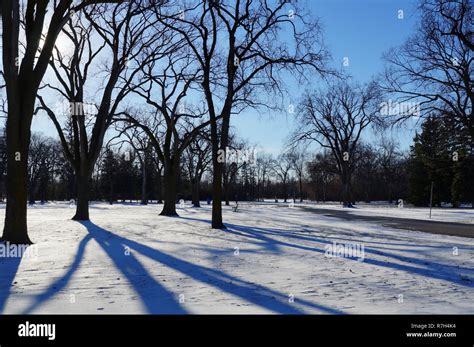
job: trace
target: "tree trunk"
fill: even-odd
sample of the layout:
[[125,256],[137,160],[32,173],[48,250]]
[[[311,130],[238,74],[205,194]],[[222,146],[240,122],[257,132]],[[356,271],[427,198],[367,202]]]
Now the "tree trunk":
[[216,157],[213,164],[214,169],[213,174],[213,179],[212,190],[213,194],[212,196],[213,200],[212,205],[212,228],[217,229],[224,229],[225,227],[223,223],[222,214],[222,186],[223,168],[223,164],[218,162]]
[[299,181],[300,197],[300,201],[302,204],[303,200],[303,187],[302,178],[300,177]]
[[112,205],[113,205],[114,199],[114,182],[112,178],[110,176],[109,181],[109,204]]
[[46,178],[44,176],[40,181],[40,189],[41,195],[40,193],[41,204],[43,204],[47,202],[48,183]]
[[142,190],[141,205],[146,205],[148,204],[146,184],[146,167],[145,163],[143,163],[142,168]]
[[164,204],[163,209],[160,215],[165,216],[178,216],[176,209],[176,204],[177,192],[176,188],[177,182],[178,168],[171,164],[167,164],[164,169],[165,194],[164,199]]
[[342,182],[343,186],[342,193],[342,197],[343,207],[352,207],[351,189],[350,176],[346,174],[342,174]]
[[158,170],[158,176],[157,191],[157,204],[161,204],[163,203],[162,198],[162,173],[161,175],[162,169]]
[[229,191],[230,188],[229,187],[230,184],[228,183],[229,184],[225,184],[224,188],[225,204],[226,206],[230,206]]
[[197,177],[195,177],[192,183],[192,202],[193,206],[198,208],[201,207],[200,204],[200,179]]
[[89,175],[85,172],[81,172],[77,174],[76,183],[76,194],[77,198],[76,207],[76,212],[72,219],[78,221],[89,220],[89,190],[90,186]]
[[[10,123],[12,118],[10,114],[7,123],[7,143],[8,149],[7,182],[6,192],[7,190],[7,201],[5,219],[5,223],[3,233],[2,240],[15,244],[30,244],[32,243],[28,236],[27,229],[27,194],[28,178],[27,161],[29,142],[29,138],[20,137],[18,127],[13,127]],[[14,149],[20,149],[18,152]]]
[[[8,115],[6,127],[7,143],[7,200],[5,216],[5,222],[2,239],[11,243],[18,244],[30,244],[32,243],[28,236],[27,228],[28,170],[27,161],[31,135],[30,129],[32,116],[33,112],[34,98],[21,97],[20,88],[14,88],[18,86],[12,86],[12,92],[9,96],[8,109]],[[13,102],[14,96],[20,99]]]
[[29,205],[34,205],[35,203],[35,187],[34,183],[30,182],[29,189],[28,187],[29,195]]

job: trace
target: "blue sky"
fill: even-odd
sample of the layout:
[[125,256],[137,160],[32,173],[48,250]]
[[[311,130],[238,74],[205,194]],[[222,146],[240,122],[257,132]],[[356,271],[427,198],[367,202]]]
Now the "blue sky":
[[[413,33],[417,24],[416,0],[307,0],[311,12],[320,19],[324,32],[324,40],[333,58],[332,64],[333,68],[341,68],[344,57],[349,57],[349,66],[343,68],[357,80],[361,82],[368,81],[383,69],[382,54],[390,48],[401,44]],[[285,113],[261,114],[257,111],[247,111],[232,118],[232,124],[238,135],[266,151],[277,154],[284,149],[285,141],[294,127],[295,114],[291,115]],[[45,114],[35,117],[33,124],[33,131],[40,131],[51,136],[57,136],[53,126]],[[401,149],[405,149],[411,144],[414,133],[414,128],[408,125],[408,129],[392,132],[392,136],[401,143]],[[304,92],[306,87],[291,85],[292,92],[297,96]],[[363,140],[371,142],[376,138],[368,132]],[[315,87],[322,83],[315,75]],[[403,19],[398,18],[400,9],[403,11]]]
[[[324,30],[324,39],[333,57],[333,67],[341,68],[344,57],[349,57],[349,66],[343,68],[358,81],[363,82],[368,81],[383,69],[382,54],[390,48],[402,44],[414,31],[417,24],[416,0],[309,0],[308,2],[312,13],[320,19]],[[238,134],[253,143],[259,144],[262,148],[275,154],[282,150],[286,138],[294,125],[294,116],[284,114],[260,115],[256,112],[247,112],[234,118],[232,123]],[[393,132],[392,136],[399,141],[401,148],[407,148],[410,144],[414,135],[413,127],[408,125],[408,129]],[[366,134],[365,139],[369,141],[374,140],[373,134]],[[399,10],[403,10],[403,19],[398,19]],[[305,91],[295,86],[297,94]],[[321,82],[315,78],[316,84]]]

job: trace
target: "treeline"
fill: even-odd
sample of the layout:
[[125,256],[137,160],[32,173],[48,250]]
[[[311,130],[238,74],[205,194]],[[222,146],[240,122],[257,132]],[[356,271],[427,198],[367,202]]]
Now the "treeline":
[[[429,206],[431,198],[434,207],[449,203],[454,207],[474,203],[474,189],[471,183],[474,170],[474,158],[468,134],[458,132],[442,117],[431,116],[424,120],[409,151],[401,151],[397,143],[383,137],[374,145],[359,143],[351,186],[351,203],[381,201],[397,204],[402,200],[418,206]],[[274,157],[232,135],[224,172],[224,199],[227,206],[233,201],[260,201],[267,200],[284,202],[310,200],[320,202],[341,200],[343,184],[338,173],[337,163],[329,150],[316,153],[296,147]],[[142,204],[163,203],[163,167],[152,147],[138,148],[128,143],[108,146],[101,154],[91,177],[89,194],[92,200],[112,203],[138,201]],[[53,201],[72,201],[77,197],[74,171],[65,158],[58,140],[38,134],[33,134],[29,160],[28,181],[29,203]],[[176,182],[177,186],[176,203],[181,200],[190,201],[196,206],[212,197],[212,169],[210,165],[210,143],[199,136],[189,146],[180,163]],[[5,181],[2,178],[1,190],[3,198]],[[3,174],[5,165],[1,167]]]
[[[161,202],[161,189],[160,170],[156,168],[155,163],[149,159],[145,164],[147,168],[137,159],[138,155],[132,150],[122,153],[112,148],[104,151],[98,161],[90,180],[90,192],[91,200],[115,202],[119,201],[142,200],[143,180],[145,175],[146,185],[146,199]],[[75,201],[77,195],[74,171],[70,164],[65,158],[59,140],[35,132],[32,137],[28,163],[28,201],[30,205],[52,201]],[[0,184],[0,195],[4,202],[6,188],[5,171],[6,165],[3,161],[0,168],[2,174]]]
[[430,205],[431,189],[433,189],[432,200],[432,205],[439,206],[443,203],[449,203],[456,207],[464,203],[470,203],[474,208],[474,149],[468,132],[464,129],[459,129],[455,127],[448,117],[429,116],[422,124],[420,133],[416,135],[413,146],[411,146],[410,156],[407,169],[409,174],[410,201],[417,206],[426,206]]
[[[406,198],[423,206],[434,191],[434,203],[471,201],[471,162],[474,133],[473,90],[474,44],[472,37],[473,6],[469,0],[420,0],[420,22],[416,31],[403,45],[386,53],[384,71],[371,81],[360,82],[351,77],[350,70],[334,68],[319,21],[304,4],[290,0],[198,1],[183,5],[180,1],[28,1],[24,6],[16,0],[1,2],[2,29],[2,84],[3,110],[6,115],[6,154],[2,166],[6,203],[3,241],[28,244],[27,202],[74,196],[76,207],[73,220],[89,220],[89,200],[128,200],[139,196],[142,202],[162,196],[161,216],[177,216],[176,201],[190,196],[196,207],[202,197],[212,199],[211,228],[224,229],[222,205],[234,199],[247,200],[305,198],[340,200],[344,207],[352,207],[357,200],[396,200]],[[233,118],[244,110],[256,112],[288,112],[296,117],[297,125],[288,142],[288,150],[274,158],[263,153],[252,159],[247,154],[249,147],[232,138],[231,125]],[[423,137],[427,130],[421,132],[408,158],[386,144],[367,146],[365,136],[369,128],[384,128],[418,117],[423,120],[431,115],[448,124],[435,139],[441,141],[442,135],[461,137],[462,141],[448,139],[433,148]],[[39,114],[47,115],[60,142],[31,137],[33,117]],[[290,95],[298,104],[288,105],[288,92],[299,86],[301,95]],[[317,148],[317,153],[303,153],[297,148]],[[459,160],[447,162],[455,153]],[[237,155],[235,160],[229,156],[229,150]]]

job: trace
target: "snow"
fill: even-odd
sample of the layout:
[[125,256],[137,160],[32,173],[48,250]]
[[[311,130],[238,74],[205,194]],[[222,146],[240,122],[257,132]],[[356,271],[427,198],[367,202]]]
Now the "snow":
[[387,204],[373,203],[370,204],[358,203],[354,209],[343,209],[340,203],[324,203],[320,204],[308,203],[304,205],[313,207],[317,207],[325,209],[329,209],[344,210],[352,214],[366,216],[377,216],[403,218],[411,219],[439,221],[460,223],[467,224],[474,224],[474,209],[468,208],[451,208],[447,207],[443,208],[433,208],[432,211],[431,220],[429,214],[429,208],[404,207],[400,208],[393,204],[391,205]]
[[[91,222],[80,223],[70,220],[74,211],[68,203],[36,205],[28,210],[30,235],[35,242],[33,254],[22,258],[0,258],[0,313],[16,314],[90,313],[94,314],[127,313],[306,313],[319,314],[390,313],[414,314],[443,313],[474,313],[474,239],[392,229],[363,221],[348,221],[313,213],[281,204],[240,204],[236,213],[230,207],[224,207],[224,218],[229,229],[223,231],[210,229],[210,207],[206,205],[199,209],[188,207],[178,209],[180,217],[173,218],[158,216],[161,206],[126,204],[109,205],[98,203],[91,206]],[[364,249],[364,258],[326,256],[326,250],[335,242],[340,246],[358,245]],[[0,219],[5,215],[1,208]]]

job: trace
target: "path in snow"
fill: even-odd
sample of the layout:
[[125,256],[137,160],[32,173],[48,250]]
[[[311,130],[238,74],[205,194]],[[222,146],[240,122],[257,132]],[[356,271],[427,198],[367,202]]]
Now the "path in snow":
[[403,218],[396,216],[386,216],[378,214],[372,214],[367,212],[363,213],[357,213],[357,211],[349,208],[331,209],[302,205],[300,208],[318,214],[323,214],[350,221],[367,221],[392,228],[420,231],[436,234],[474,238],[474,225],[467,223],[441,222],[442,221]]

